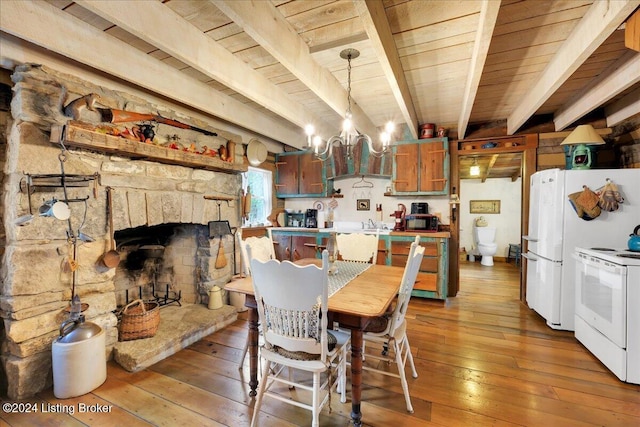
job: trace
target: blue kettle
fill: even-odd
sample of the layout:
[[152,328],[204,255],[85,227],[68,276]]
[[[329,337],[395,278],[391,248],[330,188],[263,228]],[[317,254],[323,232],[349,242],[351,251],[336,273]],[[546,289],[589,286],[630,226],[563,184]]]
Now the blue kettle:
[[639,225],[637,226],[636,226],[632,234],[630,234],[630,238],[628,241],[628,246],[629,250],[636,252],[640,252],[640,225]]

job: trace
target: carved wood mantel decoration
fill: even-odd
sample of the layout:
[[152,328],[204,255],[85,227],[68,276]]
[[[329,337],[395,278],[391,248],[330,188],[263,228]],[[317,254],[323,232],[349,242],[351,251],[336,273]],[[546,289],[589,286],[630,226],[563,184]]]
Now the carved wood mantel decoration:
[[113,153],[125,157],[201,169],[230,173],[239,173],[246,172],[249,168],[243,163],[235,163],[224,161],[219,158],[169,148],[152,144],[134,141],[85,129],[82,123],[70,121],[65,125],[52,126],[50,142],[57,144],[63,143],[67,147],[73,147],[108,153]]

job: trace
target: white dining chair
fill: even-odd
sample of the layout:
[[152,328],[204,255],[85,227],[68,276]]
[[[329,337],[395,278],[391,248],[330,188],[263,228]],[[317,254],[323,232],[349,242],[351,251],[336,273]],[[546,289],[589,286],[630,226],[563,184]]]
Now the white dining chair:
[[250,261],[246,248],[251,247],[252,256],[260,260],[276,259],[275,251],[271,234],[269,234],[260,237],[252,236],[245,239],[242,238],[242,230],[238,230],[237,235],[242,264],[241,271],[245,276],[251,276],[250,265]]
[[[315,265],[300,266],[288,261],[269,260],[265,262],[251,258],[252,279],[259,317],[263,330],[264,343],[260,349],[260,358],[266,363],[255,403],[251,426],[256,425],[262,403],[265,396],[312,411],[312,426],[318,427],[320,410],[331,400],[331,391],[336,385],[340,391],[342,402],[346,402],[346,352],[351,335],[338,331],[328,331],[327,325],[328,287],[328,254],[326,250],[322,253],[322,268]],[[292,377],[282,375],[285,367],[313,374],[312,386],[307,382],[295,382]],[[300,397],[305,394],[291,391],[291,386],[311,391],[311,402]],[[290,387],[272,387],[276,384],[284,384]]]
[[[424,253],[424,247],[419,246],[419,236],[417,236],[411,247],[401,282],[400,288],[393,312],[372,320],[369,325],[365,328],[363,336],[363,358],[367,358],[388,363],[396,363],[398,373],[374,367],[369,364],[363,364],[363,370],[374,371],[389,376],[400,378],[408,413],[414,413],[411,401],[405,371],[407,359],[411,368],[413,379],[418,377],[406,332],[407,324],[405,316],[419,269]],[[372,350],[365,354],[366,343],[375,343],[383,347],[382,353],[374,354]],[[379,348],[379,346],[369,346],[369,348]]]
[[[265,236],[258,237],[254,236],[249,237],[243,240],[242,237],[242,232],[240,229],[237,234],[241,257],[242,265],[242,273],[247,276],[251,275],[249,251],[251,253],[251,257],[263,261],[271,259],[276,259],[275,252],[272,240],[269,234]],[[245,359],[248,353],[249,341],[248,335],[244,346],[238,368],[243,369]]]
[[337,233],[336,240],[339,258],[345,261],[363,262],[367,263],[376,264],[377,260],[379,233],[379,229],[376,233],[367,234],[363,233]]

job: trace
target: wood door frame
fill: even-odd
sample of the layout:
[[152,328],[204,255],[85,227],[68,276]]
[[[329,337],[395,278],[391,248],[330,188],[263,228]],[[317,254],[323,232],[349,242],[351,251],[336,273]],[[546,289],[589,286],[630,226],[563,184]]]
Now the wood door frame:
[[[522,169],[521,180],[521,235],[526,235],[528,231],[529,213],[529,184],[531,175],[536,172],[537,160],[538,134],[516,135],[522,138],[522,143],[500,152],[522,153],[521,165]],[[459,289],[459,264],[460,228],[459,215],[460,205],[450,204],[450,231],[451,235],[449,247],[449,277],[448,296],[452,297],[456,295]],[[488,154],[487,150],[478,149],[472,150],[460,150],[461,145],[469,142],[498,141],[503,138],[508,138],[511,142],[515,136],[488,138],[470,140],[454,141],[450,144],[451,163],[450,168],[450,194],[459,194],[460,186],[459,160],[461,156],[478,155],[484,155]],[[522,263],[520,282],[520,300],[524,302],[526,295],[526,263]],[[521,241],[522,253],[526,252],[526,242]],[[483,144],[475,144],[479,146]]]

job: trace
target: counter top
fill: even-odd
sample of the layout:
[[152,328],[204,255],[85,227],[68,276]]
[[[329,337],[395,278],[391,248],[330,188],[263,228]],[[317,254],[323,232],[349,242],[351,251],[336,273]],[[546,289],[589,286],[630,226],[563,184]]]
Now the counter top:
[[[288,227],[272,227],[272,231],[287,231],[309,233],[315,233],[319,232],[324,233],[334,232],[343,233],[358,233],[373,234],[377,233],[375,229],[357,229],[323,228]],[[415,231],[397,232],[382,229],[384,230],[380,230],[380,235],[403,236],[412,236],[419,235],[422,237],[445,238],[450,238],[450,232],[419,232]]]

